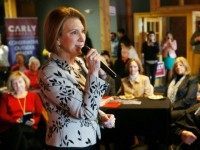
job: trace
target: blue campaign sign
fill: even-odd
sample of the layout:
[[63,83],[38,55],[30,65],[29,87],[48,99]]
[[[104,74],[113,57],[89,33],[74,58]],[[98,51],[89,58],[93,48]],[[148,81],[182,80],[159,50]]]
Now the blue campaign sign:
[[26,60],[27,59],[32,56],[36,56],[38,49],[39,44],[38,39],[38,34],[37,30],[38,30],[37,22],[37,18],[7,18],[5,21],[7,42],[9,49],[9,61],[11,65],[15,63],[15,55],[17,52],[21,52],[26,56]]

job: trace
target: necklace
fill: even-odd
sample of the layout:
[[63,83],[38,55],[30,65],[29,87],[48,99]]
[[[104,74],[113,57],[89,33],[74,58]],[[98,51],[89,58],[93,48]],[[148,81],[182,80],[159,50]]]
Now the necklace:
[[26,100],[26,96],[24,99],[24,103],[22,108],[22,104],[18,97],[17,98],[18,102],[21,109],[24,115],[26,111],[25,112]]

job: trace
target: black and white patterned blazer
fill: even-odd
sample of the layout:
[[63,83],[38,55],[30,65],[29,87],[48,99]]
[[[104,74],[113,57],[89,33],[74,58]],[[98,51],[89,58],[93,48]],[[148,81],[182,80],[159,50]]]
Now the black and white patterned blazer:
[[[48,145],[58,147],[84,147],[96,144],[97,137],[101,138],[100,137],[100,130],[98,122],[98,113],[100,102],[100,100],[104,93],[108,85],[101,79],[97,77],[88,75],[84,87],[80,85],[78,80],[81,75],[74,73],[73,68],[69,66],[65,60],[61,60],[59,57],[52,53],[50,60],[45,65],[41,67],[40,71],[39,78],[41,89],[40,95],[41,95],[43,102],[48,114],[49,120],[47,124],[46,143]],[[81,59],[77,57],[76,61],[87,74],[87,69],[84,63]]]

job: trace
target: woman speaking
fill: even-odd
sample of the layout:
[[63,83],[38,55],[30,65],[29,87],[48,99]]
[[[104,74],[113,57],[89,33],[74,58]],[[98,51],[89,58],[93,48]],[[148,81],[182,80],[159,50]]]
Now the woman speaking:
[[51,11],[47,16],[44,28],[45,47],[51,54],[49,61],[41,68],[39,76],[40,80],[41,92],[42,99],[47,110],[49,120],[47,126],[46,141],[47,149],[68,149],[72,150],[76,149],[93,150],[98,149],[98,140],[100,137],[99,118],[108,127],[113,127],[115,119],[113,115],[106,114],[99,110],[100,101],[106,89],[107,85],[103,80],[99,78],[100,62],[100,56],[96,49],[90,49],[86,56],[85,56],[87,67],[79,56],[83,53],[81,50],[85,43],[86,35],[86,28],[84,16],[77,10],[73,8],[60,7]]

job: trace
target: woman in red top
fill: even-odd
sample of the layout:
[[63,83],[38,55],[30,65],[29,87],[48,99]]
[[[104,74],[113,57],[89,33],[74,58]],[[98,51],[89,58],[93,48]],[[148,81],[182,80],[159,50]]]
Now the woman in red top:
[[[42,110],[43,106],[42,105],[41,100],[38,94],[33,92],[29,92],[28,90],[30,81],[29,80],[26,75],[19,71],[14,71],[10,76],[8,80],[8,87],[9,93],[4,94],[0,104],[0,119],[2,127],[1,128],[1,133],[4,137],[4,141],[3,141],[6,145],[7,150],[8,149],[28,149],[29,145],[28,140],[36,138],[35,137],[35,132],[37,128],[38,123],[39,123]],[[38,144],[34,143],[35,147]]]
[[30,88],[31,90],[35,90],[39,89],[38,73],[38,70],[40,66],[40,62],[39,59],[35,58],[37,57],[32,56],[31,58],[30,56],[29,63],[29,69],[24,71],[25,75],[30,79]]

